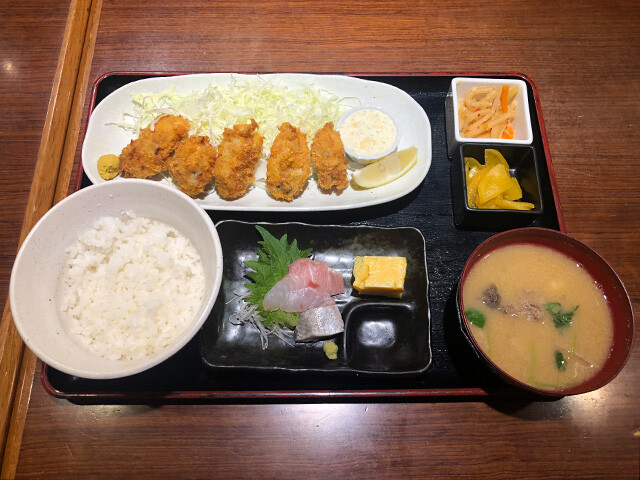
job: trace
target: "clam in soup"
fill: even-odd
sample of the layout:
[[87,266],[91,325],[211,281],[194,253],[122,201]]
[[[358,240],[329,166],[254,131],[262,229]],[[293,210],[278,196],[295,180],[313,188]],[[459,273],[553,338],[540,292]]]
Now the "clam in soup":
[[530,244],[517,244],[498,248],[477,262],[469,272],[462,288],[464,311],[473,336],[481,349],[499,368],[519,381],[543,390],[559,390],[579,384],[590,378],[603,366],[609,355],[613,340],[612,318],[606,299],[599,286],[583,267],[570,258],[547,247]]

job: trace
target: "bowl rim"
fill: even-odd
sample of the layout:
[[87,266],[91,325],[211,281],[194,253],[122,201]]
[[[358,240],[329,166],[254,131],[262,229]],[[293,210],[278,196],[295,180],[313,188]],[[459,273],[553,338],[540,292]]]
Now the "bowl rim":
[[382,112],[390,118],[395,126],[396,130],[396,137],[394,143],[387,149],[380,154],[370,155],[367,156],[354,154],[343,142],[344,149],[346,154],[355,161],[361,163],[365,162],[369,163],[373,163],[373,161],[381,159],[393,153],[398,147],[402,133],[398,122],[392,114],[380,106],[372,105],[367,104],[353,107],[346,111],[337,122],[336,129],[341,136],[340,127],[348,117],[356,111],[368,109],[369,110],[376,110]]
[[[457,285],[456,300],[459,321],[463,335],[470,343],[474,351],[484,362],[488,367],[509,383],[524,389],[540,395],[557,397],[587,393],[601,388],[613,380],[625,366],[630,356],[634,341],[635,325],[634,313],[632,305],[627,289],[617,273],[605,259],[592,248],[576,239],[556,230],[539,227],[524,227],[498,233],[483,241],[469,256],[464,266]],[[629,334],[629,340],[625,343],[628,347],[623,357],[614,370],[601,381],[589,386],[605,366],[611,357],[611,351],[602,367],[591,376],[579,384],[559,390],[551,390],[535,387],[515,378],[506,372],[487,356],[477,343],[464,313],[463,288],[464,283],[469,273],[478,261],[498,248],[519,243],[537,243],[532,240],[531,233],[541,239],[543,235],[556,238],[566,245],[583,250],[596,262],[608,272],[615,285],[623,294],[624,299],[622,308],[627,311],[627,330]],[[503,244],[498,243],[506,237],[515,237],[514,241]],[[561,249],[546,246],[572,258],[574,257]],[[615,342],[615,321],[613,333]],[[522,237],[521,241],[517,241],[517,237]]]
[[[533,131],[531,123],[531,114],[527,88],[527,84],[521,79],[503,79],[488,77],[454,77],[451,81],[451,88],[453,104],[453,130],[457,143],[489,143],[493,144],[502,143],[512,145],[531,145],[533,142]],[[483,138],[481,139],[461,136],[459,130],[459,115],[457,106],[458,94],[457,83],[484,84],[498,84],[519,85],[523,98],[523,104],[526,114],[524,119],[526,127],[526,134],[523,139],[499,139]]]
[[[133,375],[147,370],[161,363],[175,354],[195,336],[209,316],[219,292],[222,280],[222,250],[218,234],[214,224],[210,217],[187,195],[173,187],[144,179],[125,179],[115,182],[107,182],[88,186],[69,195],[56,204],[43,215],[33,227],[23,241],[16,256],[11,272],[9,286],[9,300],[13,322],[24,343],[40,360],[63,373],[89,379],[113,379]],[[115,369],[97,373],[90,370],[72,367],[62,364],[45,352],[28,337],[24,321],[17,309],[17,288],[16,283],[20,265],[24,258],[26,249],[39,228],[58,212],[65,209],[70,203],[79,201],[96,190],[104,190],[109,191],[116,182],[120,188],[136,190],[142,188],[153,190],[162,190],[190,205],[204,222],[213,241],[215,254],[218,260],[215,270],[212,288],[212,295],[205,301],[204,297],[201,306],[205,305],[202,313],[172,344],[141,362],[125,368]],[[135,211],[135,205],[131,209]]]

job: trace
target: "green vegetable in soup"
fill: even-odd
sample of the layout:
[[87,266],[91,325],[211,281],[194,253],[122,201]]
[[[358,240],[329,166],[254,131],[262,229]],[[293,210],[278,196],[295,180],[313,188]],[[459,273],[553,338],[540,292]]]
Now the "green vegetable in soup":
[[578,307],[579,306],[575,306],[572,310],[563,311],[561,303],[552,302],[545,305],[545,309],[551,314],[554,324],[556,328],[565,328],[571,325],[574,314]]
[[536,354],[536,347],[535,343],[536,342],[532,343],[531,353],[530,368],[530,382],[534,383],[535,381],[535,376]]
[[467,319],[471,324],[475,325],[480,328],[484,327],[486,321],[486,317],[483,313],[476,309],[469,309],[465,311],[465,315]]
[[535,382],[532,382],[533,386],[534,386],[540,389],[554,391],[552,390],[557,390],[562,387],[564,386],[560,384],[543,383],[545,382],[533,381]]
[[555,351],[555,360],[556,366],[559,371],[563,372],[566,370],[567,362],[564,357],[561,351]]

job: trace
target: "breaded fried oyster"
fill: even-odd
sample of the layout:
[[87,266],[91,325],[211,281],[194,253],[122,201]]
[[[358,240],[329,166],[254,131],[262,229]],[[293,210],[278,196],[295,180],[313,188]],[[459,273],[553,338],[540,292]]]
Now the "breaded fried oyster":
[[245,195],[249,186],[254,180],[255,171],[262,149],[263,137],[258,131],[258,123],[252,118],[251,123],[235,125],[231,128],[225,128],[222,141],[218,147],[218,156],[213,171],[216,189],[221,197],[228,200],[234,200]]
[[166,161],[167,166],[172,178],[178,185],[181,191],[192,197],[195,197],[204,191],[205,187],[213,179],[213,169],[215,165],[217,157],[217,150],[210,142],[208,136],[191,136],[179,143],[174,153]]
[[296,127],[284,121],[279,128],[280,132],[276,137],[271,147],[269,160],[267,166],[267,189],[274,198],[278,200],[292,201],[297,196],[302,193],[310,173],[310,153],[305,134]]
[[311,154],[318,178],[318,185],[321,189],[328,190],[335,188],[339,190],[343,190],[348,187],[347,164],[344,148],[339,132],[336,131],[332,122],[327,122],[322,129],[318,130],[314,136],[311,147]]
[[182,116],[170,115],[164,115],[154,121],[147,127],[140,130],[139,137],[128,144],[122,151],[119,157],[120,173],[126,178],[146,178],[166,170],[166,161],[176,148],[178,143],[189,134],[190,122]]

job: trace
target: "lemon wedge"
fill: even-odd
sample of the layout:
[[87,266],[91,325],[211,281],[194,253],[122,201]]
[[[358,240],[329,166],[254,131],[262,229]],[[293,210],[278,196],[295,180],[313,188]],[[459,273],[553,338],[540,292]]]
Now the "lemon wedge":
[[399,178],[411,169],[417,162],[417,147],[413,146],[406,149],[395,152],[361,169],[357,170],[352,173],[352,179],[357,186],[368,189],[381,186],[391,182]]

